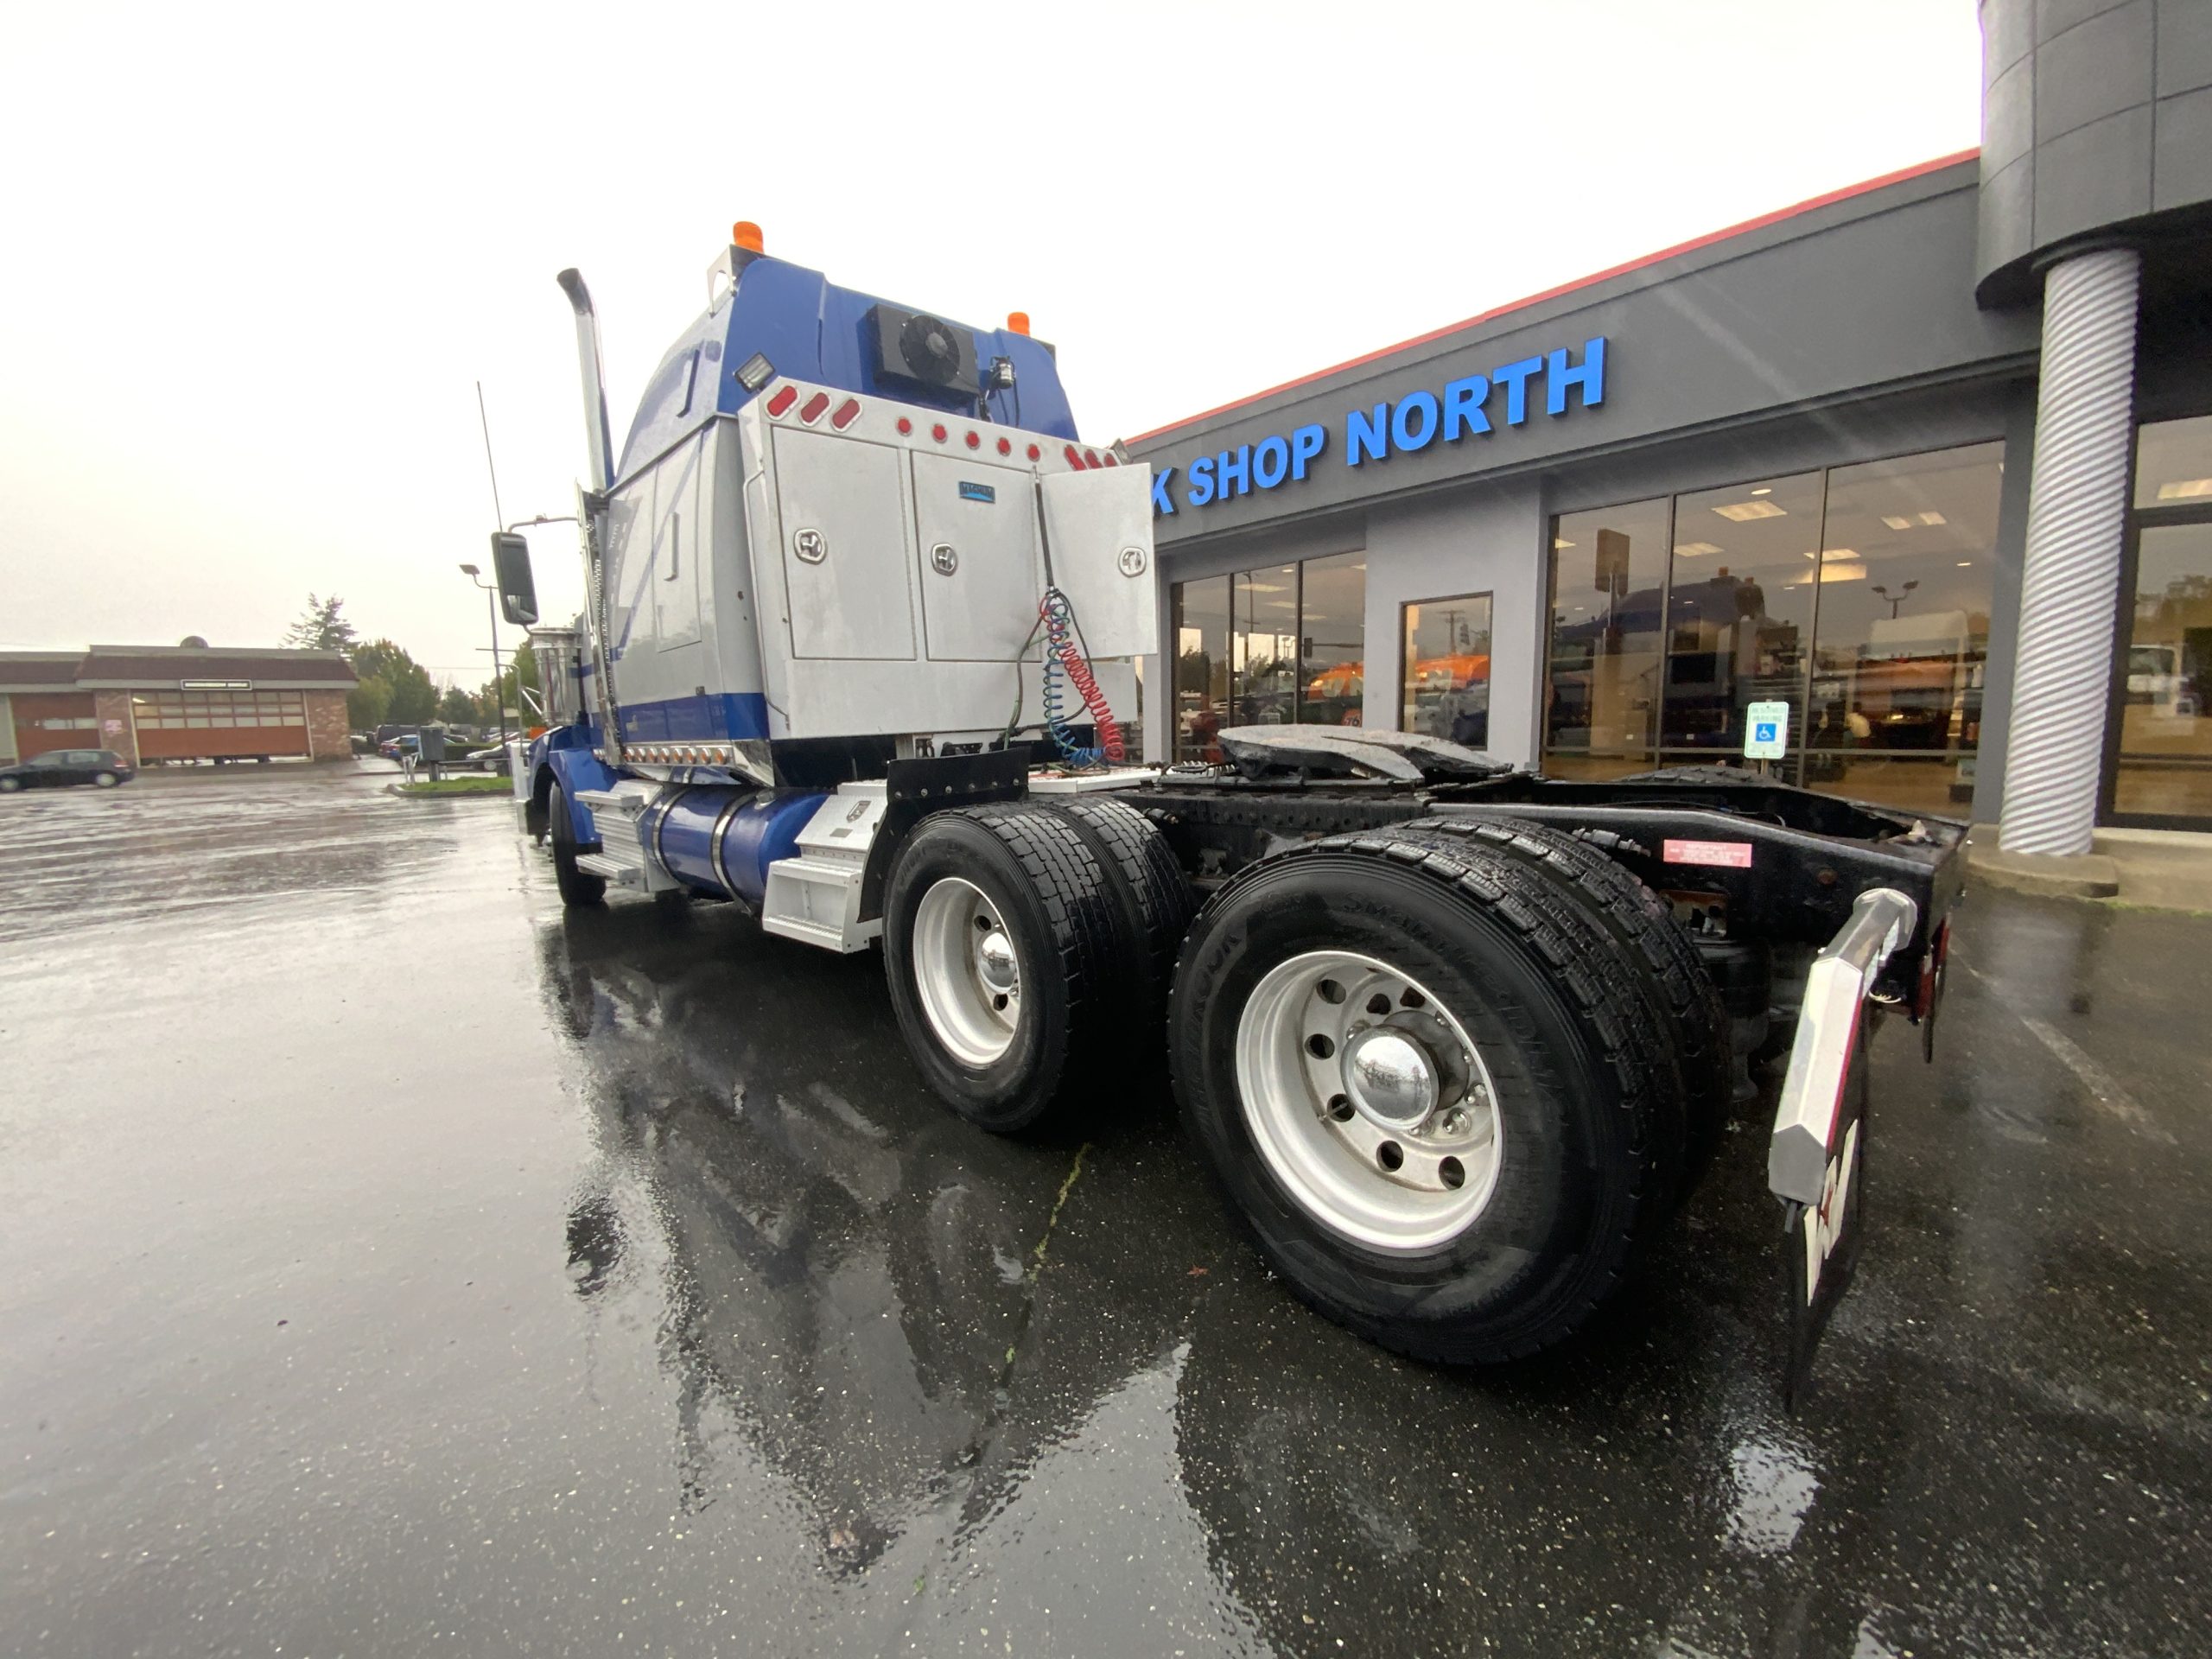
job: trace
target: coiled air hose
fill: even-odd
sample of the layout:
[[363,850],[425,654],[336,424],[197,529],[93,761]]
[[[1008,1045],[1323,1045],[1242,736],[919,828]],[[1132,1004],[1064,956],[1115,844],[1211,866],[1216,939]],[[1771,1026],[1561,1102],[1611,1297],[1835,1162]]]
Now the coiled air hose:
[[[1079,626],[1068,596],[1055,586],[1047,586],[1040,602],[1039,616],[1048,645],[1043,663],[1042,690],[1046,722],[1054,741],[1071,766],[1121,765],[1125,753],[1120,728],[1079,641]],[[1077,743],[1062,707],[1059,675],[1064,672],[1090,716],[1098,739],[1098,747],[1084,747]]]

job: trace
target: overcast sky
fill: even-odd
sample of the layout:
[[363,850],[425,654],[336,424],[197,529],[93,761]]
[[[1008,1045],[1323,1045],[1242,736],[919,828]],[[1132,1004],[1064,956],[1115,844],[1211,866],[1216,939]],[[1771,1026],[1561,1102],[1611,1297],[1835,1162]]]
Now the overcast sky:
[[[1980,42],[1973,0],[1467,0],[1451,4],[862,4],[333,7],[77,3],[11,8],[0,121],[0,645],[275,641],[312,591],[340,594],[363,635],[395,638],[442,679],[486,678],[486,608],[455,566],[483,556],[493,516],[473,383],[483,380],[506,517],[569,512],[583,459],[572,327],[554,272],[580,266],[599,301],[618,444],[649,371],[704,301],[703,271],[739,216],[762,223],[770,251],[879,296],[985,326],[1020,308],[1053,342],[1085,436],[1102,441],[1141,430],[1672,243],[1977,142]],[[561,525],[533,535],[546,615],[579,604],[574,534]]]

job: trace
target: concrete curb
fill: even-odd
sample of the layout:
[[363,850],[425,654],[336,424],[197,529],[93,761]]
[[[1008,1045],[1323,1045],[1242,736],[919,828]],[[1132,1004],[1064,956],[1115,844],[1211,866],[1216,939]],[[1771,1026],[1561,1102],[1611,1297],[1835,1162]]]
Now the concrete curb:
[[2031,894],[2075,899],[2105,899],[2118,896],[2120,891],[2120,872],[2114,859],[2101,855],[2056,855],[2010,854],[1970,843],[1967,853],[1969,872],[1991,884]]
[[515,798],[509,790],[420,792],[409,792],[404,785],[393,783],[384,785],[384,792],[398,798],[414,801],[494,801],[512,804]]
[[2190,832],[2098,828],[2090,854],[2061,856],[2010,854],[2001,851],[1996,824],[1974,824],[1967,846],[1969,872],[1976,878],[2017,891],[2043,896],[2116,900],[2127,906],[2190,912],[2212,912],[2212,836]]

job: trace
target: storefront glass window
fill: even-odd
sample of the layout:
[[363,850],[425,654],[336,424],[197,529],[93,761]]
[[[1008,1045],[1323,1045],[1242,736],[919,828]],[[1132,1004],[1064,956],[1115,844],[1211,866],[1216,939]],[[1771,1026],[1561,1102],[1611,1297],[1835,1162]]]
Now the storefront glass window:
[[2139,533],[2137,579],[2130,630],[2126,643],[2125,677],[2113,806],[2119,813],[2212,820],[2212,716],[2208,716],[2207,698],[2212,696],[2212,522],[2144,528]]
[[1365,555],[1357,552],[1304,562],[1301,570],[1298,721],[1307,723],[1358,727],[1363,721],[1363,648],[1365,601]]
[[[1991,443],[1751,483],[1558,518],[1554,528],[1552,632],[1544,766],[1559,776],[1606,777],[1649,766],[1740,760],[1748,706],[1758,701],[1789,704],[1789,758],[1775,767],[1783,779],[1855,798],[1928,810],[1955,810],[1971,798],[1986,649],[2002,446]],[[1646,543],[1672,550],[1664,562],[1644,555]]]
[[1176,664],[1174,683],[1175,759],[1179,760],[1217,760],[1214,735],[1224,723],[1230,699],[1230,578],[1222,576],[1177,584],[1173,590]]
[[2139,508],[2164,511],[2212,506],[2212,416],[2146,425],[2140,429],[2137,457],[2135,505]]
[[2142,427],[2137,452],[2133,601],[2122,635],[2118,675],[2117,754],[2113,759],[2111,809],[2115,815],[2176,826],[2212,827],[2212,416]]
[[1298,653],[1298,567],[1286,564],[1239,574],[1233,580],[1232,665],[1236,675],[1235,724],[1287,724],[1294,721]]
[[1832,470],[1828,479],[1823,573],[1802,775],[1808,787],[1942,813],[1969,804],[1980,723],[2003,446],[1988,444]]
[[1547,769],[1564,777],[1604,779],[1652,766],[1658,729],[1661,625],[1665,591],[1670,501],[1662,498],[1611,509],[1564,515],[1554,521],[1551,570],[1551,629],[1544,749]]
[[1362,721],[1364,689],[1362,654],[1365,601],[1365,555],[1356,552],[1175,584],[1170,591],[1177,653],[1174,756],[1178,760],[1219,760],[1216,735],[1224,725],[1307,722],[1357,725]]
[[1478,749],[1488,747],[1491,652],[1491,595],[1481,594],[1419,601],[1402,607],[1400,729],[1456,741]]
[[1662,757],[1669,764],[1690,764],[1741,755],[1746,709],[1753,702],[1786,702],[1791,708],[1788,744],[1793,756],[1802,745],[1805,672],[1815,611],[1816,581],[1850,580],[1850,563],[1839,559],[1821,570],[1822,478],[1815,473],[1748,483],[1675,498],[1662,721]]

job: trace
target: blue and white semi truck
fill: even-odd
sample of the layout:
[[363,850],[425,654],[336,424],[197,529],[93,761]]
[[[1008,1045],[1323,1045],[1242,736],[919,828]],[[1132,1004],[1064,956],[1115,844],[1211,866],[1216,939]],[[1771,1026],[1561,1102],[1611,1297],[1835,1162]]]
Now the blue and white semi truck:
[[[1767,1175],[1781,1204],[1794,1389],[1856,1255],[1870,1042],[1894,1018],[1934,1031],[1964,827],[1815,795],[1729,768],[1677,769],[1603,783],[1555,780],[1446,741],[1386,729],[1274,725],[1224,730],[1219,764],[1135,764],[1138,661],[1160,658],[1149,469],[1079,435],[1048,347],[1016,316],[988,330],[868,296],[767,254],[742,222],[709,271],[709,305],[664,357],[618,453],[604,404],[596,316],[581,276],[564,271],[582,361],[589,481],[578,496],[588,608],[572,627],[533,627],[549,728],[513,768],[523,826],[549,849],[564,904],[600,905],[611,893],[738,903],[769,932],[844,953],[880,948],[900,1028],[920,1076],[955,1111],[987,1130],[1020,1133],[1050,1116],[1113,1113],[1161,1083],[1160,1052],[1191,1135],[1273,1268],[1314,1307],[1392,1348],[1453,1363],[1509,1360],[1567,1337],[1648,1257],[1767,1064],[1781,1071]],[[537,622],[526,546],[510,534],[493,550],[510,620]]]

